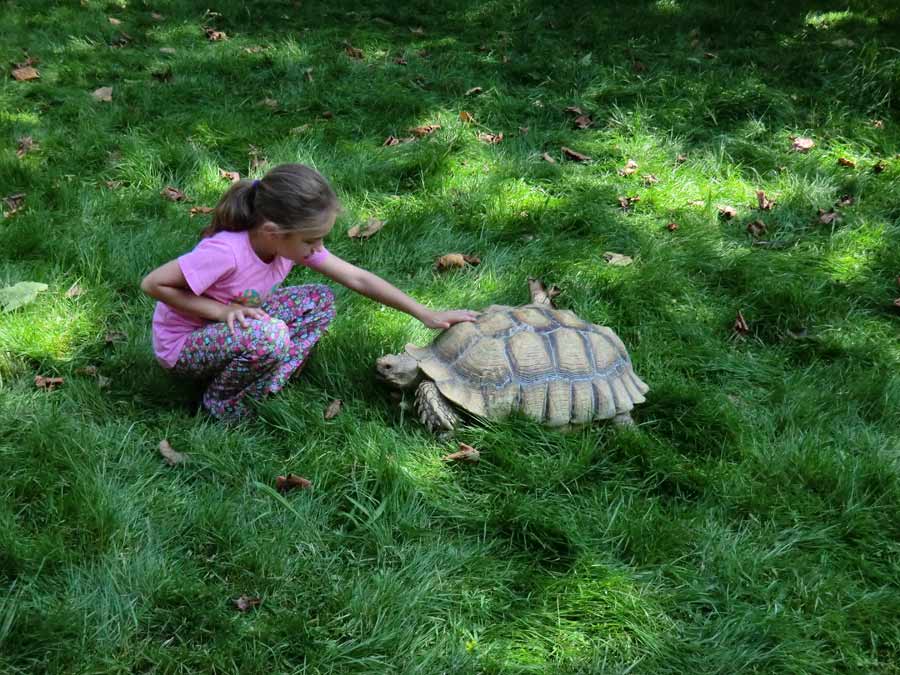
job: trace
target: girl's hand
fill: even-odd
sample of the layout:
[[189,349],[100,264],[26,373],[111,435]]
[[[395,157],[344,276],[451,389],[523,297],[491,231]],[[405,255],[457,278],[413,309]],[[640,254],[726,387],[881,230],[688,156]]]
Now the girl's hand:
[[271,317],[258,308],[232,304],[223,306],[223,312],[220,321],[226,322],[233,334],[235,334],[235,327],[234,323],[236,319],[243,328],[247,328],[247,319],[271,320]]
[[450,310],[448,311],[435,312],[430,311],[420,318],[423,324],[430,328],[442,329],[447,328],[454,324],[467,321],[475,321],[480,313],[469,310]]

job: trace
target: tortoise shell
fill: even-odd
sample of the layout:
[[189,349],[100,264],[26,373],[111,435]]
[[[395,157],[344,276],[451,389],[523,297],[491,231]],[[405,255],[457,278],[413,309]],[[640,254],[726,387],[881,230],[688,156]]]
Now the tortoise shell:
[[407,345],[406,352],[417,360],[422,371],[431,379],[446,398],[471,413],[485,418],[500,418],[517,411],[549,426],[583,424],[629,412],[637,404],[642,402],[649,387],[635,374],[625,346],[611,329],[583,321],[570,311],[553,309],[544,305],[525,305],[517,308],[495,306],[487,309],[476,321],[459,323],[446,330],[430,345],[424,348]]

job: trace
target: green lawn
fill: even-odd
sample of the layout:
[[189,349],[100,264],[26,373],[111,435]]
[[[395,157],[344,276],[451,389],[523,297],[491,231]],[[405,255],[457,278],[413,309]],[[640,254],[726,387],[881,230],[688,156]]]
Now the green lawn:
[[[0,5],[0,198],[25,192],[24,204],[0,220],[0,288],[26,279],[50,286],[35,302],[0,319],[0,673],[900,673],[900,313],[891,305],[900,292],[900,10],[889,0],[674,0],[562,3],[517,0],[393,3],[247,1],[7,0]],[[152,303],[137,287],[145,273],[191,248],[209,216],[189,217],[190,206],[212,206],[227,186],[220,169],[259,178],[269,166],[295,160],[313,165],[332,181],[346,209],[326,245],[437,309],[526,303],[528,276],[560,286],[559,305],[618,331],[651,391],[631,430],[601,427],[561,436],[522,420],[466,428],[457,438],[482,450],[479,465],[451,465],[439,459],[458,446],[432,437],[373,382],[375,358],[434,335],[415,320],[337,288],[338,316],[302,378],[260,407],[260,418],[239,428],[222,428],[195,411],[198,387],[172,379],[157,366],[149,346]],[[433,271],[435,257],[452,252],[478,255],[480,267],[441,274]],[[313,490],[277,494],[274,477],[290,471],[313,480]],[[373,216],[388,224],[368,241],[351,241],[345,231]],[[441,128],[413,142],[383,148],[386,138],[429,123]],[[162,438],[191,459],[172,468],[156,452]],[[41,79],[19,82],[9,73],[32,56]],[[325,422],[322,411],[335,397],[345,401],[342,415]],[[66,378],[53,392],[36,388],[35,375]],[[240,595],[261,598],[259,607],[242,613],[232,603]],[[194,201],[173,203],[159,194],[171,185]],[[608,265],[606,251],[632,256],[631,266]],[[592,117],[589,128],[578,129],[569,105]],[[769,212],[756,209],[758,189],[777,204]],[[815,141],[808,153],[792,150],[792,136]],[[564,158],[564,145],[592,158],[584,164]],[[113,87],[111,103],[93,100],[99,87]],[[847,194],[833,223],[819,219]],[[477,134],[503,132],[502,143],[483,143]],[[204,27],[226,32],[227,40],[208,40]],[[767,227],[754,238],[746,226],[758,219]],[[746,335],[733,330],[739,311],[747,323]],[[38,145],[17,154],[25,135]],[[316,279],[303,269],[288,281]],[[641,197],[625,210],[618,197]]]

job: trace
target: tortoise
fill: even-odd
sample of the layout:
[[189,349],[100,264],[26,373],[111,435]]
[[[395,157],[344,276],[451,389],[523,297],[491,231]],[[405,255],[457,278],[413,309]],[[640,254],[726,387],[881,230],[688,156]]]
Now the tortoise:
[[554,308],[543,289],[532,284],[532,303],[516,307],[493,305],[485,309],[474,322],[457,323],[442,332],[427,348],[408,344],[404,353],[383,356],[376,361],[377,378],[400,391],[416,388],[416,408],[422,422],[433,432],[444,433],[453,431],[462,421],[458,410],[485,419],[500,419],[516,411],[552,428],[568,429],[611,418],[617,424],[633,424],[629,411],[643,401],[649,388],[635,373],[625,346],[612,329],[586,322],[568,310]]

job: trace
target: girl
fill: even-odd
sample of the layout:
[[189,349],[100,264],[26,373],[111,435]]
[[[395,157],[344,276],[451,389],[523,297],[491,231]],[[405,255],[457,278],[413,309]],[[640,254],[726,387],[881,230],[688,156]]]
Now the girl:
[[153,318],[153,345],[158,362],[178,375],[212,379],[202,397],[203,406],[216,418],[233,422],[249,415],[248,398],[257,400],[282,389],[293,373],[300,370],[334,316],[333,295],[327,285],[279,287],[295,263],[304,265],[367,297],[410,314],[430,328],[446,328],[455,323],[473,320],[478,314],[467,310],[436,312],[426,308],[384,280],[329,253],[322,243],[333,227],[340,205],[332,187],[317,171],[300,164],[283,164],[273,169],[260,180],[242,180],[233,184],[220,200],[200,243],[190,252],[155,269],[143,279],[140,289],[158,301]]

